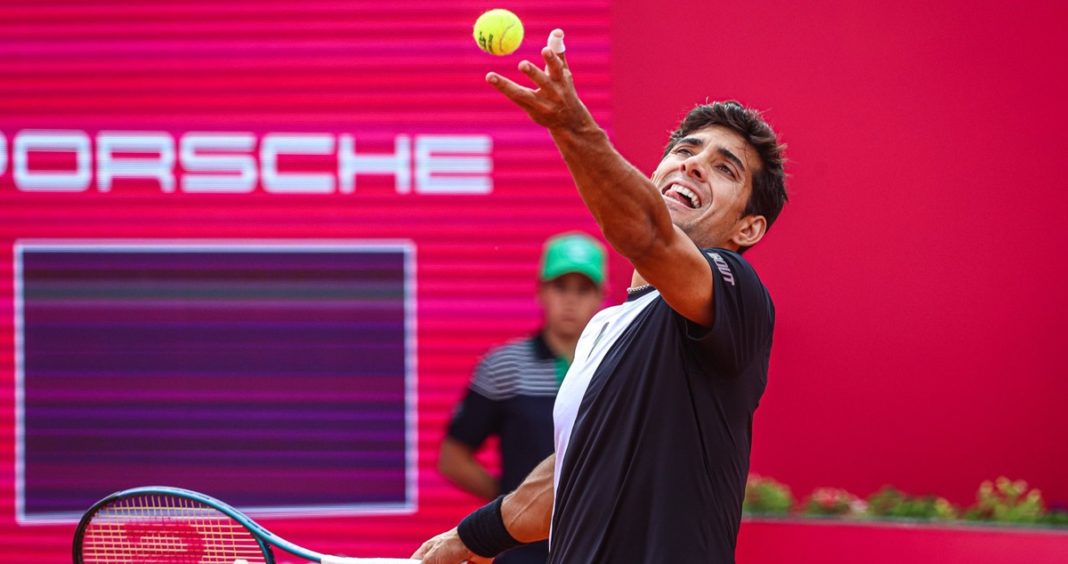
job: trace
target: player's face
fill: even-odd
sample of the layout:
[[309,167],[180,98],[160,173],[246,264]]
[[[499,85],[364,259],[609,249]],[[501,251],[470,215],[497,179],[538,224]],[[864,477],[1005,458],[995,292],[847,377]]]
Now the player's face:
[[565,339],[577,338],[595,313],[599,310],[603,300],[603,290],[586,276],[576,273],[569,273],[540,284],[538,296],[544,311],[546,329]]
[[691,133],[680,140],[658,166],[651,178],[663,198],[674,223],[701,247],[731,247],[730,243],[743,226],[742,218],[752,187],[752,177],[761,164],[754,149],[736,132],[723,126],[711,126]]

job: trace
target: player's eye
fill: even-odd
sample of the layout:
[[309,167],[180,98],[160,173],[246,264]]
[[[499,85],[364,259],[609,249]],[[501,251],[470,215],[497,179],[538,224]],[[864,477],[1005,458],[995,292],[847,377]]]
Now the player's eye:
[[684,147],[680,147],[675,149],[675,153],[677,154],[681,154],[687,156],[691,156],[693,153],[688,148]]
[[721,165],[717,165],[717,169],[726,174],[731,178],[734,179],[736,178],[734,171],[728,166],[724,164],[719,164]]

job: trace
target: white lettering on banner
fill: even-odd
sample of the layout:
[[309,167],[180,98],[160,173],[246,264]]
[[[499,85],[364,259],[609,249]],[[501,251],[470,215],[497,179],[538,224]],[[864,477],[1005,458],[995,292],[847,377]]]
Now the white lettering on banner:
[[735,280],[727,262],[717,253],[709,253],[709,255],[713,260],[716,263],[717,269],[721,274],[725,282],[727,282],[733,286],[735,285]]
[[[418,137],[416,141],[416,186],[418,192],[440,194],[444,193],[487,194],[492,191],[492,160],[484,155],[490,154],[492,149],[492,139],[488,136],[447,136],[427,135]],[[450,153],[461,156],[435,156],[435,153]],[[450,176],[435,176],[436,173],[448,173]]]
[[[97,179],[98,187],[101,192],[109,192],[115,178],[149,178],[157,180],[162,190],[168,193],[175,191],[174,167],[176,160],[174,141],[170,134],[163,132],[115,132],[101,132],[97,137]],[[132,158],[128,157],[118,158],[115,153],[141,153],[152,156]]]
[[[74,130],[53,131],[41,130],[22,130],[15,136],[13,144],[13,170],[15,183],[19,190],[26,191],[70,192],[81,192],[89,188],[92,178],[90,139],[86,132]],[[29,167],[29,155],[34,152],[74,153],[76,157],[76,168],[72,171],[31,171]]]
[[339,137],[339,146],[338,150],[340,191],[344,193],[352,193],[356,190],[356,174],[364,174],[395,175],[395,188],[398,194],[408,194],[411,189],[411,155],[410,142],[407,135],[398,135],[395,139],[394,154],[356,155],[355,150],[355,140],[353,136],[345,134]]
[[[265,133],[261,139],[249,132],[187,132],[177,140],[168,132],[142,131],[104,131],[97,133],[95,152],[96,191],[110,193],[116,179],[155,179],[164,193],[252,193],[260,183],[265,192],[276,194],[355,194],[359,175],[393,175],[395,193],[408,194],[414,193],[441,195],[454,194],[483,195],[492,193],[492,138],[488,135],[395,135],[393,153],[357,153],[357,137],[351,134],[307,133]],[[11,161],[16,190],[30,192],[83,192],[93,187],[94,157],[93,140],[85,130],[19,130],[11,142],[9,158],[7,139],[0,131],[0,175],[5,174]],[[279,158],[284,155],[317,155],[337,158],[335,169],[329,172],[287,172],[279,169]],[[32,153],[73,153],[77,161],[74,170],[30,169],[29,160]]]
[[[191,132],[183,135],[180,142],[179,157],[185,172],[181,181],[181,190],[190,193],[251,193],[255,188],[258,177],[258,171],[255,159],[249,153],[255,148],[256,138],[252,133],[229,133]],[[216,154],[222,152],[246,154]],[[219,174],[196,174],[208,172]],[[207,151],[214,154],[200,154]]]
[[323,173],[279,173],[277,166],[278,154],[329,155],[334,151],[334,137],[327,134],[282,134],[272,133],[266,135],[262,142],[260,152],[263,185],[266,191],[273,193],[312,194],[326,194],[334,191],[334,179],[331,175]]

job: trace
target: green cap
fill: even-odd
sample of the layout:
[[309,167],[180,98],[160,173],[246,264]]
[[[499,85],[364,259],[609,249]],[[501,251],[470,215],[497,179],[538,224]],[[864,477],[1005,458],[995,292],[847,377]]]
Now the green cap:
[[605,277],[605,249],[598,241],[587,235],[578,233],[572,233],[554,236],[545,243],[542,259],[540,277],[542,281],[548,281],[569,273],[577,273],[585,275],[598,285],[603,284]]

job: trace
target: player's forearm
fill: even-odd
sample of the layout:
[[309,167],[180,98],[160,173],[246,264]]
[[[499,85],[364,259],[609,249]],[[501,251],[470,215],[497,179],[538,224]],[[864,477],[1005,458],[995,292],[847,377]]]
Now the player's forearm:
[[548,538],[553,502],[553,479],[555,456],[551,455],[535,468],[517,490],[502,498],[497,499],[467,516],[458,526],[427,541],[413,554],[412,558],[439,564],[453,564],[457,562],[488,562],[496,555],[519,544],[534,542]]
[[673,236],[673,229],[669,215],[660,195],[650,180],[622,157],[612,146],[605,132],[590,117],[577,127],[552,129],[551,133],[575,181],[581,196],[596,220],[609,243],[619,252],[632,260],[639,259],[653,246]]
[[485,499],[494,499],[498,494],[499,488],[497,480],[486,471],[484,467],[475,460],[473,452],[465,445],[459,444],[451,439],[446,439],[442,445],[438,463],[438,470],[452,483],[463,490]]
[[555,455],[550,455],[537,466],[517,489],[505,497],[501,508],[501,512],[506,529],[516,540],[527,543],[548,539],[554,497],[553,486]]

